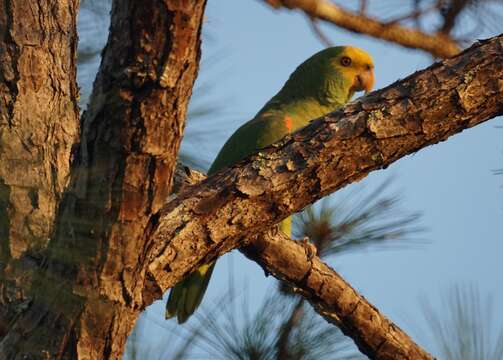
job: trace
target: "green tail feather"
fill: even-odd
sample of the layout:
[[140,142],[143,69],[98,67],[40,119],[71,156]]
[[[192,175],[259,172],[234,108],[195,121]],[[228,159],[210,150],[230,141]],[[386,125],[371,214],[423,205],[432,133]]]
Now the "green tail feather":
[[167,302],[165,315],[166,319],[172,318],[176,315],[179,323],[182,324],[192,315],[201,302],[208,285],[212,273],[216,262],[211,262],[213,263],[203,265],[178,284],[172,289]]
[[[213,263],[203,265],[178,284],[172,289],[167,302],[165,316],[167,320],[177,315],[178,324],[184,323],[194,312],[201,302],[206,290],[216,262],[211,262]],[[291,217],[289,217],[280,223],[280,229],[291,237]]]

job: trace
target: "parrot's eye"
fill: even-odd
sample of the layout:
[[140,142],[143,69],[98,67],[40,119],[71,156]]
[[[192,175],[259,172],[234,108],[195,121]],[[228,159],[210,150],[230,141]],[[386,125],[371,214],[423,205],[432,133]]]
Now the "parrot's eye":
[[346,67],[350,66],[352,61],[350,60],[352,59],[346,56],[345,56],[343,57],[342,57],[340,61],[341,65]]

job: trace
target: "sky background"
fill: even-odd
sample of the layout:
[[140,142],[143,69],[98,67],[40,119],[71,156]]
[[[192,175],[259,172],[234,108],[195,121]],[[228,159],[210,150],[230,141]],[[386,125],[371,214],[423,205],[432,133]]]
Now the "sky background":
[[[387,316],[411,335],[430,352],[436,353],[435,343],[427,334],[420,298],[427,298],[434,309],[442,310],[442,296],[454,284],[475,284],[484,296],[490,296],[494,304],[503,304],[503,187],[503,176],[495,176],[492,171],[503,167],[502,118],[497,118],[406,157],[384,170],[376,171],[359,183],[351,185],[332,197],[334,201],[358,188],[370,191],[391,177],[393,181],[388,194],[397,193],[402,199],[400,207],[405,213],[420,212],[422,216],[419,224],[428,229],[419,236],[423,243],[404,249],[363,251],[357,254],[341,255],[328,261],[354,287]],[[183,150],[196,152],[209,164],[227,138],[244,122],[252,118],[265,102],[276,93],[297,65],[324,47],[310,29],[305,17],[299,12],[273,10],[259,1],[245,0],[209,0],[205,16],[203,58],[193,109],[202,104],[217,104],[221,112],[189,124]],[[367,50],[374,57],[377,90],[433,63],[431,56],[418,50],[409,50],[328,25],[321,28],[335,45],[351,44]],[[276,285],[273,277],[265,278],[262,270],[239,253],[235,252],[219,260],[204,302],[208,306],[227,290],[231,270],[238,287],[248,284],[247,296],[252,310],[258,308],[266,293]],[[87,10],[80,14],[81,47],[99,48],[107,37],[107,21],[98,18]],[[164,322],[164,302],[158,301],[149,308],[144,316],[147,331],[152,341],[172,327]],[[84,100],[87,96],[98,61],[78,71]],[[494,306],[493,319],[497,325],[503,323],[503,306]],[[379,9],[392,19],[397,0],[389,0],[387,8]],[[496,35],[487,30],[480,38]]]

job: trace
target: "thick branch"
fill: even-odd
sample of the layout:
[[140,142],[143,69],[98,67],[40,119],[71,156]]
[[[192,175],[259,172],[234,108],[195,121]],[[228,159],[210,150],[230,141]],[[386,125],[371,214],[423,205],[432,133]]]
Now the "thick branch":
[[[138,249],[143,249],[149,238],[149,232],[159,210],[170,193],[172,180],[184,127],[187,107],[199,66],[200,50],[200,37],[205,0],[182,1],[178,0],[117,0],[113,2],[110,34],[98,75],[95,82],[89,108],[83,117],[82,143],[78,160],[81,172],[75,172],[72,184],[77,198],[76,208],[96,209],[84,219],[69,203],[70,210],[65,220],[71,228],[80,228],[78,236],[91,240],[84,251],[91,252],[89,247],[102,243],[106,246],[106,258],[95,259],[101,264],[92,264],[85,276],[99,278],[100,293],[119,303],[142,303],[141,291],[135,285],[143,275],[138,267]],[[64,242],[69,240],[61,236]]]
[[[265,271],[284,281],[288,282],[294,289],[308,300],[316,311],[328,321],[338,326],[345,334],[353,339],[361,351],[372,359],[433,359],[423,350],[405,333],[396,325],[389,320],[315,254],[316,247],[300,242],[291,240],[284,234],[274,228],[264,233],[250,237],[250,243],[241,249],[247,257],[261,265]],[[303,299],[299,300],[287,322],[283,326],[281,335],[276,345],[278,349],[278,358],[288,358],[287,344],[290,331],[301,315]],[[184,187],[196,184],[205,179],[204,175],[196,171],[178,167],[175,178],[175,191],[183,191]]]
[[350,104],[343,109],[315,121],[306,128],[232,167],[217,174],[182,193],[163,210],[154,236],[149,271],[161,289],[174,285],[184,274],[193,270],[195,265],[205,262],[226,251],[242,244],[241,238],[252,238],[255,250],[247,252],[276,276],[296,286],[324,317],[340,326],[345,333],[352,337],[362,351],[374,359],[427,359],[432,358],[421,349],[404,333],[382,315],[326,265],[280,234],[269,233],[265,239],[254,238],[253,233],[262,232],[285,217],[323,196],[363,177],[373,170],[385,167],[404,156],[502,113],[503,106],[503,36],[478,44],[453,59],[445,61]]
[[[263,223],[292,208],[302,201],[312,201],[325,192],[360,178],[373,169],[386,166],[400,157],[499,114],[503,111],[503,35],[484,44],[475,46],[456,58],[434,66],[357,102],[312,124],[292,137],[205,181],[200,185],[186,190],[166,208],[155,235],[172,240],[151,266],[152,276],[157,276],[158,284],[176,273],[175,264],[184,266],[190,256],[201,251],[205,261],[239,243],[246,226],[253,226],[256,231],[264,230]],[[299,243],[293,242],[281,233],[270,231],[257,236],[248,233],[252,243],[242,250],[277,278],[288,282],[308,299],[316,310],[329,321],[339,326],[345,334],[352,338],[363,353],[374,359],[431,359],[430,355],[420,348],[397,326],[383,316],[336,273]],[[167,258],[171,261],[165,268],[154,267]],[[183,211],[189,210],[201,220],[200,224]],[[190,177],[199,181],[203,176],[187,171]],[[165,236],[165,230],[173,231]],[[207,242],[198,241],[200,237]]]
[[263,0],[267,3],[276,8],[283,7],[290,9],[300,9],[313,18],[317,18],[354,32],[364,34],[409,48],[425,50],[436,57],[447,58],[454,56],[460,51],[458,44],[445,34],[440,33],[431,35],[420,30],[407,27],[396,22],[390,23],[384,23],[364,15],[362,13],[358,14],[348,11],[328,0]]
[[243,244],[245,237],[264,231],[288,216],[320,198],[366,176],[371,171],[385,167],[402,157],[501,114],[503,110],[503,62],[502,35],[477,44],[456,57],[434,65],[392,85],[349,104],[341,110],[314,121],[310,125],[296,133],[191,188],[169,203],[161,212],[158,224],[152,233],[151,246],[145,258],[153,284],[147,284],[146,289],[156,285],[163,291],[171,287],[200,264]]
[[[120,358],[127,338],[144,303],[162,295],[155,290],[142,294],[145,272],[141,266],[143,253],[148,247],[150,231],[157,220],[157,213],[169,195],[179,147],[183,133],[187,108],[199,65],[201,28],[206,0],[114,0],[112,5],[110,34],[94,86],[88,111],[83,117],[81,146],[72,176],[72,191],[63,203],[54,252],[55,264],[50,269],[51,275],[58,272],[59,263],[68,257],[70,247],[73,263],[69,266],[77,275],[71,280],[73,294],[79,294],[84,300],[84,305],[76,325],[79,331],[72,340],[76,342],[78,356],[84,358],[90,354],[95,358]],[[68,237],[68,233],[74,234],[74,238]]]
[[289,239],[285,234],[273,230],[251,239],[252,245],[243,249],[247,256],[258,263],[267,271],[279,279],[287,282],[311,303],[314,309],[328,321],[338,326],[344,334],[351,337],[362,352],[372,359],[432,359],[432,357],[422,349],[404,332],[381,313],[332,269],[300,243]]

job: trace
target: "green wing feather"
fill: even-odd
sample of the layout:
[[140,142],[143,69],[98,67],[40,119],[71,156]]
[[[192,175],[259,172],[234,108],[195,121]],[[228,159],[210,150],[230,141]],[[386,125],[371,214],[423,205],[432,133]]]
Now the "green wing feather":
[[[241,126],[227,141],[220,151],[209,170],[208,175],[212,174],[223,168],[230,166],[254,152],[279,140],[289,133],[305,125],[286,113],[279,111],[260,112],[257,117]],[[215,265],[215,262],[203,265],[181,282],[176,285],[171,292],[167,303],[166,314],[167,319],[176,316],[180,324],[185,322],[200,304],[206,290]],[[291,218],[289,217],[280,224],[280,229],[291,237]],[[288,128],[285,121],[285,115],[290,119],[292,126]]]
[[[217,156],[208,173],[210,175],[219,170],[233,164],[257,150],[282,138],[287,132],[279,128],[281,124],[270,116],[266,117],[258,117],[242,126],[230,137]],[[184,323],[200,304],[206,290],[216,262],[209,264],[204,264],[173,288],[169,296],[167,304],[165,317],[168,319],[177,316],[178,323]]]

